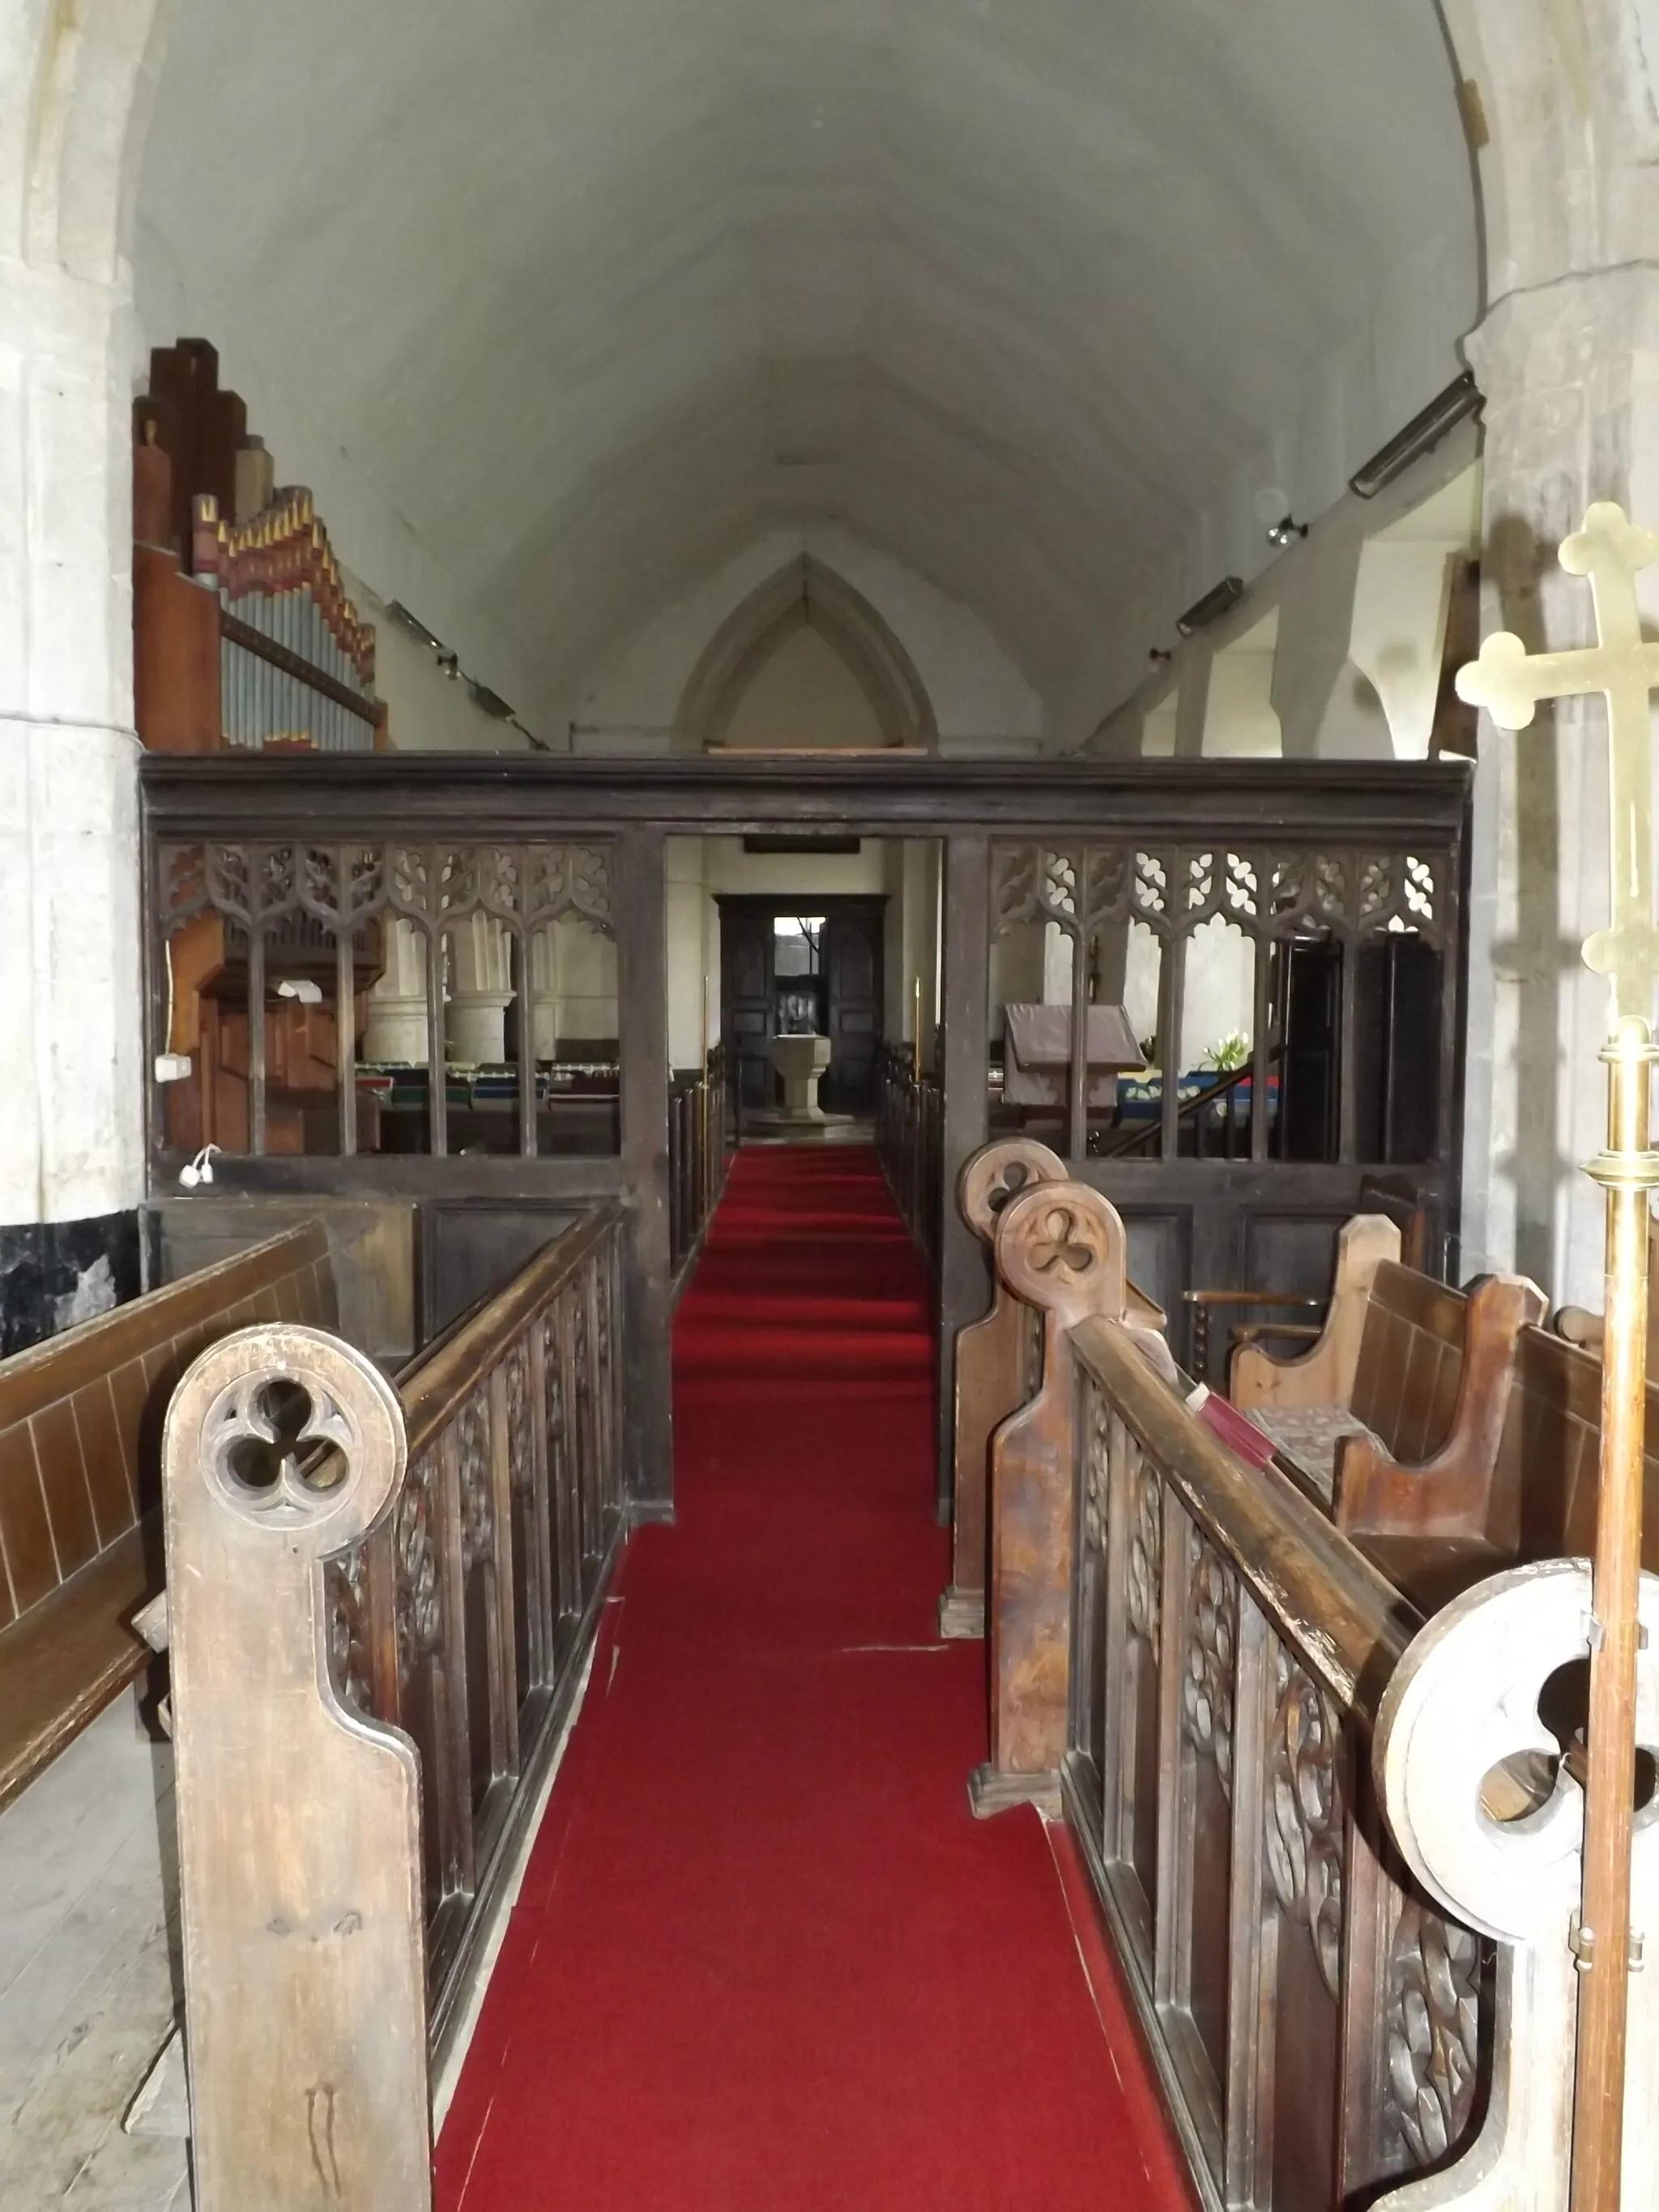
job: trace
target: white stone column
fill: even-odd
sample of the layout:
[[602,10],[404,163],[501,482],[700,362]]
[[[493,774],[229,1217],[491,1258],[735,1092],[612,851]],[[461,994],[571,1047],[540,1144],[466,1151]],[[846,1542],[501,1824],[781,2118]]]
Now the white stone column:
[[549,925],[535,932],[531,939],[533,1051],[537,1060],[556,1060],[560,1022],[557,926]]
[[424,1066],[429,1063],[426,942],[422,933],[407,919],[388,916],[386,924],[384,969],[369,993],[361,1058],[365,1061]]
[[452,982],[446,1017],[447,1057],[453,1062],[475,1065],[501,1064],[506,1059],[505,1012],[512,1000],[511,940],[502,922],[481,912],[452,925],[447,933],[451,948]]
[[[1580,942],[1608,916],[1606,714],[1597,699],[1541,703],[1531,728],[1512,736],[1481,719],[1470,878],[1469,1045],[1465,1103],[1464,1220],[1460,1273],[1512,1266],[1536,1277],[1554,1301],[1601,1304],[1604,1214],[1600,1194],[1580,1169],[1604,1142],[1605,1073],[1596,1058],[1607,1024],[1607,986],[1582,966]],[[1594,499],[1615,499],[1650,528],[1659,523],[1659,271],[1644,265],[1574,276],[1503,301],[1468,343],[1485,402],[1483,629],[1513,629],[1534,650],[1571,648],[1595,636],[1589,589],[1559,569],[1555,550]],[[1648,618],[1659,618],[1659,574],[1640,580]]]
[[566,915],[554,925],[559,988],[559,1032],[562,1036],[604,1040],[616,1039],[618,1035],[617,948],[613,941],[574,915]]
[[[131,364],[134,344],[126,242],[143,136],[161,40],[159,0],[89,0],[70,10],[29,0],[0,0],[0,878],[7,904],[0,939],[0,1258],[28,1263],[0,1273],[0,1333],[14,1346],[96,1310],[138,1288],[137,1206],[145,1182],[136,738],[132,725]],[[46,1294],[33,1312],[14,1311],[8,1289],[32,1273]]]
[[144,1189],[137,741],[132,725],[128,323],[125,301],[114,284],[77,278],[59,266],[36,267],[0,250],[0,877],[7,902],[0,963],[0,1225],[67,1223],[131,1210]]
[[674,837],[666,840],[666,951],[668,988],[669,1057],[671,1068],[693,1068],[702,1065],[707,953],[702,842],[700,838]]

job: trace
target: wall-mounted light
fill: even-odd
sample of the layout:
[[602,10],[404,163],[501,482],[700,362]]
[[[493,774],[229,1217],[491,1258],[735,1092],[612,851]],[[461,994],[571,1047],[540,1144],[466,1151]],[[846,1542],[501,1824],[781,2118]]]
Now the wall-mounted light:
[[467,684],[469,694],[474,704],[492,719],[509,721],[516,720],[512,708],[499,694],[475,679],[468,678]]
[[1289,513],[1266,530],[1267,543],[1281,550],[1308,536],[1309,525],[1297,523]]
[[491,719],[507,723],[525,737],[534,749],[545,751],[552,749],[523,725],[508,702],[492,689],[471,677],[461,666],[458,654],[447,647],[422,623],[398,601],[386,602],[386,614],[433,653],[438,670],[450,680],[465,682],[473,702]]
[[408,632],[434,652],[441,653],[444,650],[441,641],[399,601],[395,600],[386,603],[386,611],[389,616]]
[[321,1004],[323,996],[320,986],[312,978],[293,978],[279,981],[275,987],[275,995],[309,1006]]
[[1237,576],[1227,576],[1180,617],[1176,623],[1177,630],[1183,638],[1191,636],[1195,631],[1217,619],[1235,606],[1244,595],[1244,584]]
[[1370,499],[1441,441],[1457,423],[1482,407],[1483,398],[1471,371],[1465,371],[1350,478],[1350,489],[1360,498]]

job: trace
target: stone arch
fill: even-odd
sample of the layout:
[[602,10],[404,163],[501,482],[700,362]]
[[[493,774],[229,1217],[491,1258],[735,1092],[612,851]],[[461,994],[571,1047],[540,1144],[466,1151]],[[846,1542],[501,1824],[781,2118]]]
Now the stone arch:
[[1656,207],[1654,179],[1642,173],[1659,154],[1659,125],[1653,122],[1653,78],[1659,59],[1644,52],[1638,0],[1443,0],[1442,16],[1462,92],[1466,128],[1476,149],[1478,229],[1483,247],[1485,307],[1565,274],[1644,258],[1639,234]]
[[744,696],[763,667],[802,628],[810,626],[833,648],[867,701],[887,747],[937,750],[938,731],[931,701],[916,666],[898,636],[869,600],[828,566],[805,553],[787,562],[753,591],[721,623],[694,667],[681,696],[675,724],[678,743],[696,750],[720,744]]
[[0,250],[37,269],[54,269],[82,282],[112,285],[122,272],[136,209],[138,172],[165,40],[171,0],[89,0],[75,9],[48,0],[0,0]]

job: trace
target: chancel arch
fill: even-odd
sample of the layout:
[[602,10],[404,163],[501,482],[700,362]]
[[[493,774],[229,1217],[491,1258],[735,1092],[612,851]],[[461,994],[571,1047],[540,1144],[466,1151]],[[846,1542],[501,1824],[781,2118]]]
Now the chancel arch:
[[676,740],[688,750],[724,747],[855,750],[877,746],[927,751],[938,746],[938,728],[931,701],[916,666],[898,635],[868,599],[825,564],[804,553],[762,584],[726,618],[706,647],[685,686],[676,718]]

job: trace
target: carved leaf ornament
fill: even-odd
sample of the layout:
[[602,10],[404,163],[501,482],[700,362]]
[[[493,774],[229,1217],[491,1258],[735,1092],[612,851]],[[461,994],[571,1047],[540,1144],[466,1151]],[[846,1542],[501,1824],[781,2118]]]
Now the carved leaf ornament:
[[481,912],[534,931],[569,915],[607,937],[614,934],[608,848],[602,842],[479,848],[419,847],[385,844],[340,847],[248,843],[167,847],[161,866],[162,927],[169,933],[204,910],[216,911],[240,930],[266,926],[285,915],[304,915],[335,931],[353,933],[381,913],[392,913],[430,931]]
[[420,1661],[430,1657],[438,1649],[443,1629],[438,1560],[433,1530],[433,1499],[435,1465],[429,1451],[410,1466],[398,1504],[394,1526],[395,1610],[400,1683],[406,1688]]
[[1468,2124],[1477,2086],[1480,2019],[1480,1943],[1474,1934],[1408,1899],[1397,1929],[1390,1962],[1386,2120],[1415,2164],[1428,2166],[1442,2159]]
[[1182,1691],[1183,1717],[1189,1738],[1196,1748],[1212,1758],[1223,1792],[1231,1798],[1237,1615],[1237,1581],[1236,1573],[1206,1540],[1199,1538],[1190,1588],[1188,1638]]
[[1153,1648],[1157,1646],[1160,1627],[1163,1522],[1161,1486],[1155,1468],[1147,1462],[1139,1444],[1130,1441],[1127,1454],[1127,1484],[1130,1498],[1130,1535],[1127,1565],[1128,1618],[1133,1634]]
[[1266,1856],[1273,1888],[1285,1913],[1307,1927],[1326,1986],[1334,1998],[1340,1996],[1342,1954],[1344,1815],[1338,1765],[1341,1719],[1329,1698],[1280,1645],[1274,1658],[1279,1697],[1273,1729],[1268,1782]]

